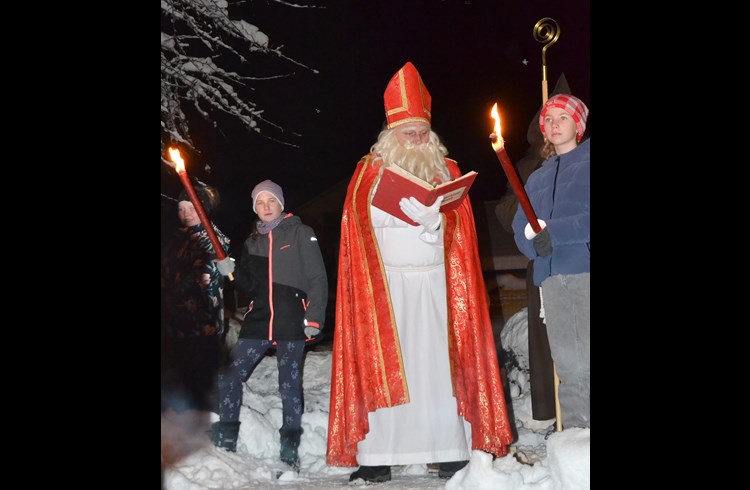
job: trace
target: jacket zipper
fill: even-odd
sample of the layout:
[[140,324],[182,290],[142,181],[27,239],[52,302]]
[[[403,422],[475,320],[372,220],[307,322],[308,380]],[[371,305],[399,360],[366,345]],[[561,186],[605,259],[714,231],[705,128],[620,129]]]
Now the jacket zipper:
[[[552,203],[548,219],[551,219],[554,211],[555,201],[555,197],[557,184],[557,180],[559,172],[560,164],[560,158],[559,154],[556,159],[557,163],[553,184]],[[551,254],[550,257],[549,268],[550,266],[550,275],[552,270],[552,266],[553,254]]]
[[268,331],[269,335],[268,340],[273,340],[273,324],[274,316],[273,293],[273,268],[272,264],[273,248],[273,233],[272,231],[268,233],[269,240],[268,261],[268,276],[269,286],[268,290],[269,298],[268,296],[270,310],[269,327]]
[[551,209],[548,218],[551,220],[554,209],[555,202],[556,186],[558,176],[559,172],[560,162],[560,156],[557,156],[557,164],[554,177],[553,184],[552,204]]

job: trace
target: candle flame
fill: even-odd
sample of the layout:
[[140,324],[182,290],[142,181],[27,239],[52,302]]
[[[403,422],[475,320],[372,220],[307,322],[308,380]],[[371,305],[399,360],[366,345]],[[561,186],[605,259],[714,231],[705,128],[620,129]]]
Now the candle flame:
[[492,142],[493,150],[494,148],[496,152],[504,147],[504,141],[501,134],[501,129],[500,118],[498,110],[498,105],[499,104],[495,103],[492,108],[490,116],[494,119],[494,125],[493,134],[496,138]]
[[184,161],[181,156],[179,149],[174,148],[170,147],[169,149],[170,159],[175,163],[175,167],[177,172],[185,172]]

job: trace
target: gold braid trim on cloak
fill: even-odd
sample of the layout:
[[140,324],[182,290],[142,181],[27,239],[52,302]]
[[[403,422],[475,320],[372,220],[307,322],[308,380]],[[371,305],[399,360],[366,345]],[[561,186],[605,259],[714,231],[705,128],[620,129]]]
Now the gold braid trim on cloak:
[[[409,399],[396,328],[385,273],[370,218],[370,194],[379,176],[379,168],[371,164],[371,154],[359,161],[348,187],[342,215],[337,290],[327,451],[327,464],[333,466],[357,466],[357,445],[369,431],[368,412],[407,403]],[[507,454],[512,438],[503,392],[477,245],[472,206],[466,198],[459,208],[444,215],[444,245],[448,301],[449,351],[453,388],[457,399],[458,411],[472,426],[472,447],[499,456]],[[456,162],[446,158],[446,164],[454,178],[461,174]]]

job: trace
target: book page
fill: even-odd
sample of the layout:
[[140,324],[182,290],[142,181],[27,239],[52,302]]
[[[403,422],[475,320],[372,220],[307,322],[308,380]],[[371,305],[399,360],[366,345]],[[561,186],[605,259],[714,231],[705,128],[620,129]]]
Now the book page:
[[420,178],[397,165],[392,165],[394,166],[386,167],[386,169],[402,176],[408,180],[428,190],[431,190],[435,187]]

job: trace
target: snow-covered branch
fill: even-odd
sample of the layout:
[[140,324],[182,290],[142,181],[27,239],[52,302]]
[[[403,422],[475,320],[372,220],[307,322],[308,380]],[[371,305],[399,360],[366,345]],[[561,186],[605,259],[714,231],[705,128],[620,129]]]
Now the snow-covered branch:
[[[285,55],[280,48],[272,45],[267,35],[256,26],[244,20],[234,20],[229,17],[229,2],[225,0],[161,0],[162,20],[161,45],[161,148],[163,156],[167,145],[177,143],[193,148],[188,113],[198,115],[217,127],[216,115],[224,113],[232,117],[248,130],[285,145],[297,146],[289,137],[295,134],[263,116],[264,111],[249,97],[254,84],[295,75],[293,71],[260,76],[254,73],[268,72],[268,66],[258,64],[266,55],[318,74],[316,69]],[[281,5],[294,8],[326,8],[310,4],[305,5],[276,0],[271,0]]]

